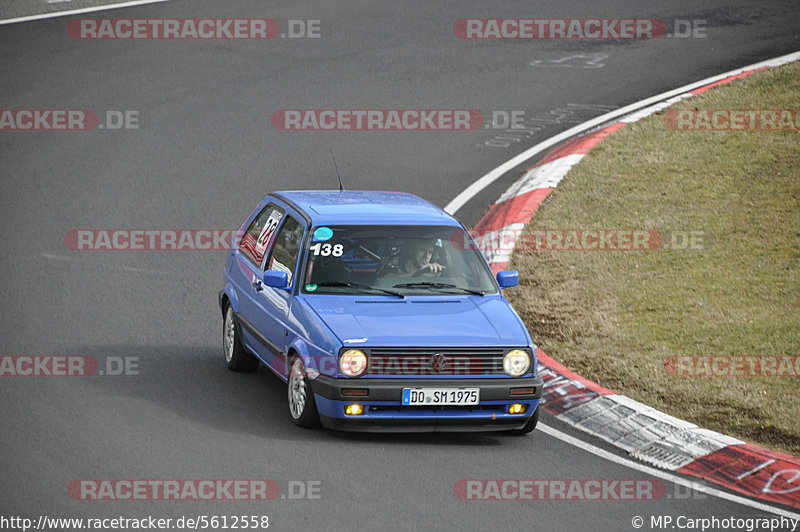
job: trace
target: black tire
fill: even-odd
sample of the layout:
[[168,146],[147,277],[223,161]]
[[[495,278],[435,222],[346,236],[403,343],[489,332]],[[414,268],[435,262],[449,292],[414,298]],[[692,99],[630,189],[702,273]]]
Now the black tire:
[[238,326],[236,322],[232,307],[228,304],[225,310],[223,326],[223,351],[228,369],[239,372],[253,372],[258,368],[259,362],[257,358],[246,350],[241,341]]
[[319,419],[314,397],[304,365],[302,361],[298,356],[294,355],[289,359],[289,373],[287,385],[287,397],[290,416],[292,420],[296,425],[307,428],[313,428],[319,426]]
[[538,423],[539,415],[539,408],[537,404],[537,407],[533,414],[529,419],[526,425],[519,429],[508,431],[508,433],[512,435],[516,435],[520,436],[525,435],[533,431]]

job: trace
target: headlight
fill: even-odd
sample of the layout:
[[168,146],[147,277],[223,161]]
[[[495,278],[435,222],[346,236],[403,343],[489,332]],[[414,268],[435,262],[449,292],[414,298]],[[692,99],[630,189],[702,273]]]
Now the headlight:
[[345,375],[349,377],[357,377],[365,373],[367,366],[367,357],[363,351],[352,349],[346,351],[340,356],[339,363],[339,370]]
[[504,356],[503,363],[503,367],[506,374],[513,377],[518,377],[528,372],[531,365],[531,356],[525,351],[517,349],[510,351]]

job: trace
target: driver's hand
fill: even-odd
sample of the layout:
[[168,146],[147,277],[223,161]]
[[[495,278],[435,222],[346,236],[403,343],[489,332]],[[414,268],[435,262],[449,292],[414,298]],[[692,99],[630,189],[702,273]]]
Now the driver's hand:
[[426,266],[422,268],[422,270],[426,270],[431,272],[432,273],[441,273],[446,267],[440,264],[433,262],[435,263],[430,263],[426,264]]

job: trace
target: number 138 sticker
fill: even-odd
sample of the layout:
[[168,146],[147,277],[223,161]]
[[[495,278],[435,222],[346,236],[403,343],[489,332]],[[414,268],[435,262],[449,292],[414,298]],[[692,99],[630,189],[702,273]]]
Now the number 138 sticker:
[[343,255],[344,249],[343,244],[317,243],[308,248],[313,252],[314,255],[339,257]]

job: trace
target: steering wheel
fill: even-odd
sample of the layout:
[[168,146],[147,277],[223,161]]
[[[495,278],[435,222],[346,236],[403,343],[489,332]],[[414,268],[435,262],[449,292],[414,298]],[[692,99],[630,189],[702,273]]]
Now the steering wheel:
[[444,270],[441,270],[437,272],[431,272],[430,268],[424,267],[418,270],[412,274],[412,277],[416,277],[421,276],[426,273],[433,273],[433,275],[429,275],[426,277],[441,277],[442,274]]

